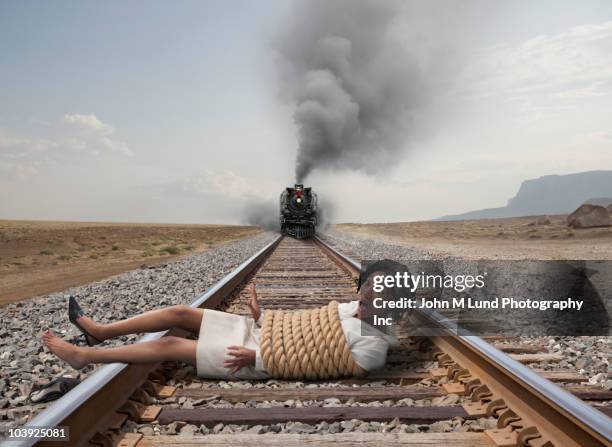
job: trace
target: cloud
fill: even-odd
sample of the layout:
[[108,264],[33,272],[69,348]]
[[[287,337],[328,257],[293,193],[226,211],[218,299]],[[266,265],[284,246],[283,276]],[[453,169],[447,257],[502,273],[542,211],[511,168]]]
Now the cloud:
[[29,166],[24,164],[11,162],[0,160],[0,173],[14,176],[18,178],[23,179],[38,173],[38,169],[33,166]]
[[178,209],[191,208],[200,208],[204,210],[214,209],[217,216],[223,215],[232,222],[244,224],[258,225],[268,229],[278,229],[278,194],[281,192],[276,182],[244,177],[234,171],[225,169],[209,169],[192,174],[182,179],[177,179],[166,183],[146,186],[147,192],[163,203],[170,202]]
[[479,60],[472,66],[472,70],[469,74],[472,78],[472,85],[479,88],[490,86],[489,92],[504,86],[504,93],[511,91],[517,94],[527,94],[534,91],[565,90],[575,90],[578,84],[592,86],[609,81],[612,76],[612,21],[597,25],[585,25],[573,28],[567,32],[552,36],[537,36],[515,46],[497,47],[487,49],[476,55]]
[[41,161],[46,155],[57,147],[57,143],[51,140],[44,139],[24,138],[16,138],[0,131],[0,173],[16,177],[22,179],[38,173]]
[[230,170],[220,170],[208,169],[201,173],[194,174],[186,178],[182,183],[183,188],[185,191],[201,195],[210,194],[231,198],[242,198],[250,196],[257,195],[258,191],[243,177]]
[[612,93],[612,21],[602,23],[577,26],[557,35],[540,35],[515,45],[498,46],[489,48],[472,53],[470,60],[462,75],[462,93],[468,97],[489,100],[493,98],[499,98],[508,103],[513,103],[518,106],[521,112],[537,118],[553,116],[567,110],[574,110],[574,104],[579,104],[583,101]]
[[15,159],[24,158],[28,156],[47,152],[57,147],[57,142],[51,140],[39,138],[15,138],[1,131],[0,132],[0,156],[4,156],[6,158]]
[[134,153],[127,143],[115,137],[116,129],[112,126],[102,121],[93,114],[64,114],[60,123],[55,123],[46,129],[53,137],[40,135],[14,136],[0,130],[0,172],[22,178],[37,174],[45,166],[58,163],[69,163],[78,155],[92,155],[99,157],[105,154],[116,154],[127,157],[132,157]]
[[566,90],[553,94],[553,97],[563,99],[580,99],[597,97],[602,96],[609,94],[609,93],[602,91],[595,85],[591,85],[586,87]]
[[114,128],[98,119],[94,114],[65,114],[63,117],[63,122],[67,124],[76,128],[83,129],[96,132],[100,132],[106,134],[111,134],[115,132]]
[[153,188],[158,190],[163,193],[174,195],[198,197],[214,197],[233,201],[248,200],[262,195],[261,189],[255,186],[253,181],[246,178],[230,170],[224,169],[207,169],[201,172],[194,173],[182,179],[175,180],[159,185],[154,185]]
[[584,135],[578,137],[577,144],[596,143],[612,143],[612,131],[608,130],[601,130],[599,131],[591,132]]
[[112,152],[121,154],[130,157],[134,156],[133,152],[126,143],[113,137],[117,130],[112,126],[103,122],[93,114],[65,114],[62,121],[68,126],[71,136],[67,141],[68,146],[76,150],[89,151],[97,155],[106,152]]

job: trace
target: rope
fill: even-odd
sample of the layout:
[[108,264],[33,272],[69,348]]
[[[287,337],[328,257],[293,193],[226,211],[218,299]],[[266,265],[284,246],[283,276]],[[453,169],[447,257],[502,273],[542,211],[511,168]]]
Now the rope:
[[291,312],[266,310],[260,338],[260,347],[263,362],[268,373],[271,377],[286,379],[331,379],[354,376],[363,376],[366,372],[354,361],[341,325],[336,300],[321,308]]

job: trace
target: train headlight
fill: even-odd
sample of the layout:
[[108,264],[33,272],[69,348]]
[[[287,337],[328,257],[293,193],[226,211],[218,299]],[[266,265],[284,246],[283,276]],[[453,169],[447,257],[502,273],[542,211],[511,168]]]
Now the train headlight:
[[301,203],[302,201],[302,199],[298,197],[296,200],[297,203]]

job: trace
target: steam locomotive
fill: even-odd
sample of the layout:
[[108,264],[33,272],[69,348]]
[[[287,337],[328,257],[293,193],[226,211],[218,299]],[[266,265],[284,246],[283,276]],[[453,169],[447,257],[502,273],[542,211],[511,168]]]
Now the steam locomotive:
[[304,188],[303,184],[295,184],[295,187],[288,187],[280,194],[280,224],[282,233],[300,239],[309,238],[314,235],[317,223],[317,196],[310,187]]

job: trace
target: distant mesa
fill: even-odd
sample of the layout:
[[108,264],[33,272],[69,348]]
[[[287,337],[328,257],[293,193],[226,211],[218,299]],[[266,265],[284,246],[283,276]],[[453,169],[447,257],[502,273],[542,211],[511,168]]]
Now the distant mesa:
[[515,197],[511,198],[506,206],[472,211],[461,214],[443,216],[436,220],[459,220],[500,218],[571,213],[583,204],[595,205],[606,208],[612,204],[612,171],[588,171],[579,173],[564,175],[549,175],[534,179],[527,180],[522,183]]

